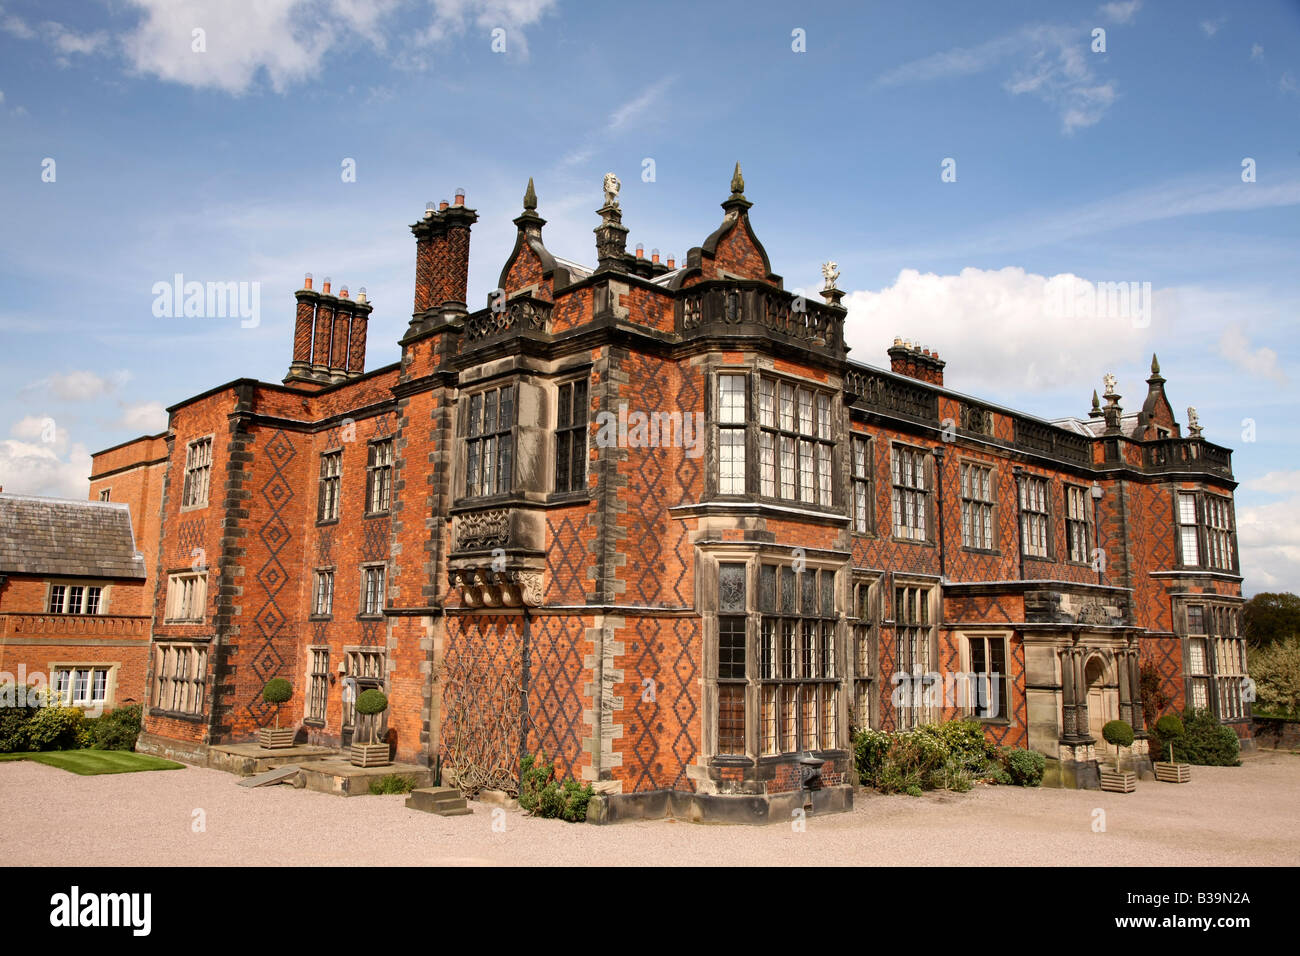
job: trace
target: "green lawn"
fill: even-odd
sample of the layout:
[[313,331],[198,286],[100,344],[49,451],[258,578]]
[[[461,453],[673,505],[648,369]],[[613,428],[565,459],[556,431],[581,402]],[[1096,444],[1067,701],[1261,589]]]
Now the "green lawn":
[[126,751],[86,750],[28,753],[0,754],[0,761],[15,760],[30,760],[80,775],[91,775],[145,771],[182,769],[185,765],[153,756]]

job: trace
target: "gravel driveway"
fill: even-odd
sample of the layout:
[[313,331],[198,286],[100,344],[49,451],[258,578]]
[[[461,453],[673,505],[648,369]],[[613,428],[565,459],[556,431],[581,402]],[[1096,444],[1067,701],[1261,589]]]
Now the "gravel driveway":
[[[253,789],[238,787],[234,775],[203,769],[81,777],[27,761],[0,763],[0,848],[8,865],[483,865],[900,864],[993,865],[1045,864],[1210,866],[1295,864],[1300,861],[1300,755],[1269,752],[1247,756],[1241,768],[1193,768],[1193,783],[1184,786],[1142,781],[1135,794],[981,786],[967,794],[932,793],[919,798],[859,793],[853,812],[809,818],[802,833],[792,826],[736,827],[658,821],[598,827],[540,820],[474,803],[471,816],[444,818],[405,809],[402,796],[339,797],[281,786]],[[1105,811],[1104,832],[1095,832],[1096,808]]]

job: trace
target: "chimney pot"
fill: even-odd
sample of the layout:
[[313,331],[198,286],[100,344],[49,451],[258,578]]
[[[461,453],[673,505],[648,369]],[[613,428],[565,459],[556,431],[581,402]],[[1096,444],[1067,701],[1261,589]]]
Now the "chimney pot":
[[362,286],[358,290],[356,302],[365,303],[367,300],[367,294],[366,287]]
[[341,298],[349,298],[349,292],[348,287],[345,285],[340,288],[340,292],[339,294]]
[[660,259],[660,255],[659,250],[656,248],[652,249],[651,256],[652,262],[659,263]]
[[304,284],[303,288],[308,290],[312,289],[313,277],[311,273],[306,273],[305,275]]
[[465,201],[465,193],[463,188],[457,187],[454,196],[455,204],[459,206],[463,206]]
[[445,211],[449,206],[449,201],[445,199],[439,201],[440,202],[438,207],[439,211]]
[[326,276],[323,281],[322,292],[327,295],[330,294],[331,286],[331,278],[328,276]]
[[675,269],[675,258],[673,254],[669,254],[666,263],[669,269]]
[[431,200],[426,203],[424,216],[427,218],[431,217],[434,213],[435,209],[435,204]]
[[635,248],[635,254],[637,258],[644,258],[644,248],[642,243],[638,243]]

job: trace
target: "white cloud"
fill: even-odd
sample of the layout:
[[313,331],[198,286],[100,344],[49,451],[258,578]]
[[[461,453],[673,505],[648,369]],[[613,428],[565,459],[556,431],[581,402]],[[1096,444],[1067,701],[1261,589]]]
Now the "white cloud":
[[19,17],[11,15],[5,18],[3,22],[0,22],[0,28],[20,39],[28,40],[36,38],[36,32],[28,26],[25,21]]
[[1262,60],[1264,53],[1264,49],[1260,43],[1254,43],[1251,48],[1250,55],[1251,59]]
[[[378,51],[388,50],[397,28],[392,14],[402,6],[400,0],[230,0],[218,5],[201,0],[127,0],[142,13],[139,24],[124,38],[123,48],[133,70],[167,81],[200,88],[213,88],[239,96],[264,77],[276,93],[319,75],[325,56],[363,39]],[[483,31],[484,50],[488,49],[490,30],[500,27],[506,31],[506,54],[526,59],[528,50],[524,29],[555,7],[555,0],[426,0],[429,20],[423,29],[398,35],[401,44],[417,52],[398,61],[428,65],[421,51],[478,28]],[[194,29],[204,30],[204,52],[194,52]]]
[[1288,93],[1296,93],[1298,88],[1295,76],[1289,71],[1282,73],[1279,82],[1279,88],[1281,92]]
[[1275,350],[1267,347],[1251,348],[1251,344],[1239,323],[1233,323],[1225,328],[1217,346],[1221,354],[1249,374],[1270,379],[1279,383],[1285,383],[1288,378],[1278,363],[1278,355]]
[[7,439],[0,441],[0,486],[7,492],[84,499],[88,497],[91,456],[84,445],[75,444],[64,454],[54,444],[29,442]]
[[74,370],[63,373],[55,373],[24,388],[23,392],[45,392],[65,401],[82,401],[102,397],[131,380],[131,373],[121,369],[106,376],[89,370]]
[[122,427],[146,433],[154,434],[166,429],[168,422],[168,415],[161,402],[154,401],[125,406],[123,410],[123,415],[117,424]]
[[105,47],[108,41],[108,35],[102,31],[86,34],[80,34],[55,21],[44,21],[34,28],[19,16],[9,15],[0,24],[0,28],[21,40],[30,40],[42,37],[60,54],[91,54]]
[[1290,471],[1271,471],[1258,478],[1243,481],[1240,487],[1252,491],[1256,491],[1268,494],[1281,494],[1300,493],[1300,470]]
[[[1128,317],[1082,319],[1059,307],[1058,292],[1076,292],[1085,282],[1068,273],[1047,278],[1013,266],[998,270],[964,269],[957,275],[939,275],[904,269],[891,287],[878,291],[856,291],[847,296],[846,334],[853,358],[877,365],[884,364],[882,339],[889,342],[896,335],[935,350],[950,363],[944,379],[950,387],[969,392],[1077,388],[1082,401],[1118,356],[1143,353],[1150,330]],[[1078,334],[1083,321],[1090,325],[1092,334]]]
[[1098,10],[1110,20],[1117,23],[1130,23],[1141,5],[1140,0],[1122,0],[1122,2],[1110,2],[1102,5]]
[[673,81],[674,77],[666,77],[645,90],[642,94],[617,108],[611,113],[608,126],[610,131],[616,131],[635,122],[648,110],[660,102],[664,94]]
[[[1093,72],[1089,41],[1090,31],[1075,25],[1047,24],[1027,27],[977,46],[949,50],[906,63],[887,71],[876,79],[875,86],[884,88],[982,73],[1013,57],[1020,61],[1002,87],[1013,96],[1029,94],[1039,98],[1059,114],[1063,132],[1068,135],[1081,128],[1097,124],[1116,99],[1118,89],[1113,81],[1101,82]],[[1134,3],[1111,4],[1101,10],[1116,8],[1107,15],[1116,22],[1127,23],[1139,5]]]
[[1201,21],[1200,26],[1207,37],[1212,37],[1217,33],[1219,28],[1227,19],[1223,17],[1213,20],[1205,20]]
[[[1255,506],[1244,506],[1239,493],[1236,512],[1238,539],[1242,571],[1250,591],[1300,591],[1300,496],[1293,481],[1288,489],[1292,495],[1282,500]],[[1278,472],[1259,480],[1270,482]]]

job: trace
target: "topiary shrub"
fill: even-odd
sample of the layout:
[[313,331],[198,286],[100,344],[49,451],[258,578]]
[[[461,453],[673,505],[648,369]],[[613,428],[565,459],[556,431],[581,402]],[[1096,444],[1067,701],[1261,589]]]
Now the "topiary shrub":
[[1126,722],[1122,720],[1114,720],[1106,723],[1102,729],[1102,735],[1106,742],[1116,747],[1116,770],[1119,770],[1120,748],[1131,746],[1135,738],[1133,728]]
[[279,730],[279,723],[280,705],[291,699],[293,691],[292,686],[289,681],[283,678],[273,678],[266,683],[262,692],[263,699],[267,702],[275,705],[275,727]]
[[571,822],[585,822],[589,802],[594,795],[594,791],[590,783],[580,787],[571,777],[560,783],[555,780],[554,766],[546,761],[544,754],[524,756],[521,761],[519,804],[521,808],[536,816],[561,819]]
[[[1044,755],[1036,751],[1013,747],[1002,750],[1003,771],[1007,783],[1018,786],[1035,787],[1040,786],[1046,770],[1046,759]],[[999,783],[1004,782],[998,778]]]
[[1185,733],[1180,742],[1179,751],[1188,763],[1204,766],[1239,766],[1240,741],[1232,729],[1219,723],[1211,711],[1204,709],[1188,709],[1184,714]]
[[87,728],[84,714],[80,708],[50,706],[40,708],[27,723],[28,749],[32,751],[49,751],[83,749],[89,748],[92,742]]
[[101,750],[133,751],[136,741],[141,730],[142,707],[138,704],[118,708],[104,715],[94,722],[94,748]]
[[1185,735],[1185,728],[1181,719],[1174,712],[1161,716],[1157,721],[1154,729],[1155,741],[1160,749],[1168,747],[1169,762],[1175,762],[1173,747],[1174,742]]
[[[376,716],[388,708],[388,699],[383,692],[372,688],[364,691],[358,695],[355,704],[355,709],[357,713],[367,716]],[[375,743],[376,721],[372,721],[370,729],[371,735],[371,744]]]

